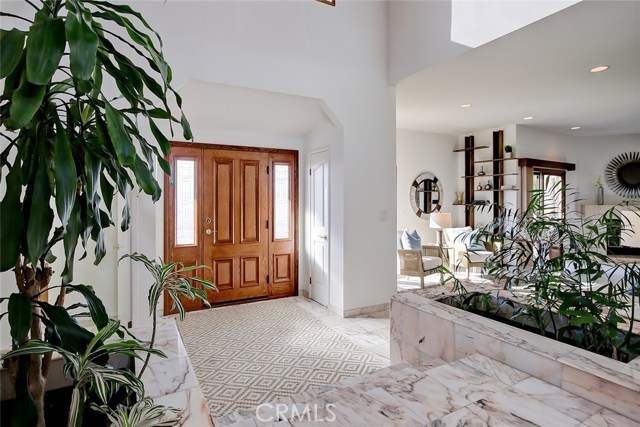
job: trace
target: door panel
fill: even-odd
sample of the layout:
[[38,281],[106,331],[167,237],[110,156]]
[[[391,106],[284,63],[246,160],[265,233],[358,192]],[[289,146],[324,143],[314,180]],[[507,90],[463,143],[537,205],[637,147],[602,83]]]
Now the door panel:
[[309,263],[311,280],[310,287],[310,297],[321,304],[326,306],[329,302],[329,212],[328,204],[329,198],[328,152],[325,151],[313,154],[310,158],[310,175],[309,190],[310,216],[311,250]]
[[232,159],[207,158],[205,165],[205,183],[204,187],[205,191],[204,197],[205,201],[204,205],[206,214],[205,221],[209,218],[212,222],[213,239],[215,244],[233,244],[234,230],[234,164]]
[[267,296],[268,231],[265,226],[268,213],[268,182],[266,174],[268,154],[222,150],[204,150],[203,213],[204,218],[212,218],[212,234],[204,236],[204,258],[212,263],[215,276],[224,280],[224,287],[219,288],[219,292],[210,294],[210,302],[223,302]]
[[[176,200],[186,205],[176,215],[165,215],[166,260],[187,260],[193,263],[205,264],[211,268],[201,272],[202,277],[215,282],[219,292],[208,291],[209,303],[225,303],[249,299],[295,295],[297,291],[297,152],[282,150],[266,150],[204,145],[186,147],[174,142],[170,158],[181,170],[183,174],[192,169],[197,188],[189,193],[188,179],[183,186],[171,186],[165,181],[167,211],[175,210]],[[175,244],[176,229],[180,232],[180,245]],[[199,309],[202,305],[191,302],[190,309]],[[188,160],[192,163],[175,163]]]

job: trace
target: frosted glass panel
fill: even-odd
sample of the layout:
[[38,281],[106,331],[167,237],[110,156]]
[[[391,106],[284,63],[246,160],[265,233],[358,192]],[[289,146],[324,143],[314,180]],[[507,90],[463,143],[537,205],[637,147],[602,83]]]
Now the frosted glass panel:
[[274,239],[286,239],[290,237],[290,181],[290,169],[289,165],[278,164],[274,166],[274,221],[275,225],[274,234]]
[[177,160],[175,174],[176,194],[175,198],[176,204],[176,245],[196,245],[196,190],[195,188],[196,164],[195,160]]

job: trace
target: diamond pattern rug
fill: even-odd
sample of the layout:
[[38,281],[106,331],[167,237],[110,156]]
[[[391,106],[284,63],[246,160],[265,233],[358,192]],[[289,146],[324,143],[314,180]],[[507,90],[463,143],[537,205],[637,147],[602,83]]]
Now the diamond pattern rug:
[[313,317],[313,315],[297,305],[294,299],[286,298],[218,308],[189,313],[183,322],[177,322],[188,354],[213,417],[229,414],[237,410],[250,409],[261,404],[336,382],[355,376],[369,373],[387,365],[381,358],[360,348],[343,336]]

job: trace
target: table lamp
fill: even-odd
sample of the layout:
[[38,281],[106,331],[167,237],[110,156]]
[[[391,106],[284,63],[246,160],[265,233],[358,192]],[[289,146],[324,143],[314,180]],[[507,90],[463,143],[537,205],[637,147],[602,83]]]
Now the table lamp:
[[446,228],[451,228],[452,224],[451,213],[445,213],[435,212],[430,214],[430,228],[435,229],[437,233],[437,238],[436,243],[441,247],[443,243],[442,236],[442,230]]

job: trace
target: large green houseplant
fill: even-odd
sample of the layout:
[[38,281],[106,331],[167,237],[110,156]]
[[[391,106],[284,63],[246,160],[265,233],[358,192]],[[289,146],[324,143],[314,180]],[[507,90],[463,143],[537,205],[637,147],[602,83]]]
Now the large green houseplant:
[[560,201],[574,198],[565,186],[554,185],[547,189],[531,191],[531,201],[524,210],[500,207],[500,213],[493,221],[475,232],[474,238],[480,241],[493,241],[500,248],[490,256],[483,267],[493,279],[501,282],[505,290],[518,290],[518,302],[509,299],[508,292],[502,292],[502,297],[492,292],[475,291],[465,295],[461,301],[466,308],[477,309],[497,315],[507,314],[512,319],[532,324],[542,334],[550,335],[559,340],[569,340],[579,347],[625,362],[640,354],[640,338],[633,332],[636,315],[636,302],[640,292],[640,265],[619,259],[607,253],[609,243],[618,239],[622,229],[630,227],[630,216],[638,216],[640,212],[637,204],[626,202],[607,210],[604,214],[585,218],[572,209],[574,202],[566,202],[566,215]]
[[[170,149],[169,141],[160,129],[160,121],[180,125],[185,139],[192,139],[189,125],[182,112],[175,116],[170,107],[170,94],[181,109],[181,97],[171,88],[172,73],[163,56],[161,39],[140,14],[128,6],[104,1],[48,0],[34,3],[27,0],[34,13],[23,17],[0,11],[4,24],[13,21],[14,29],[0,29],[0,76],[4,81],[4,90],[0,99],[2,150],[0,154],[2,187],[6,188],[0,206],[0,271],[14,270],[17,290],[1,299],[6,305],[14,350],[45,342],[49,350],[15,355],[9,362],[17,398],[12,425],[44,425],[43,396],[51,359],[51,348],[59,348],[62,354],[83,355],[91,345],[99,347],[103,344],[94,342],[97,336],[77,323],[71,307],[65,307],[65,294],[77,291],[85,298],[89,313],[98,330],[103,330],[110,325],[106,311],[91,287],[72,284],[76,248],[80,242],[85,251],[90,240],[95,241],[95,264],[105,256],[104,229],[114,224],[113,200],[119,195],[124,201],[121,229],[129,229],[129,196],[136,187],[157,201],[162,193],[153,173],[156,161],[165,173],[171,173],[164,158]],[[49,264],[54,246],[63,246],[64,266],[58,285]],[[55,304],[39,298],[45,290],[57,289]],[[104,356],[94,360],[99,366],[108,363]],[[142,124],[149,130],[140,131]]]

